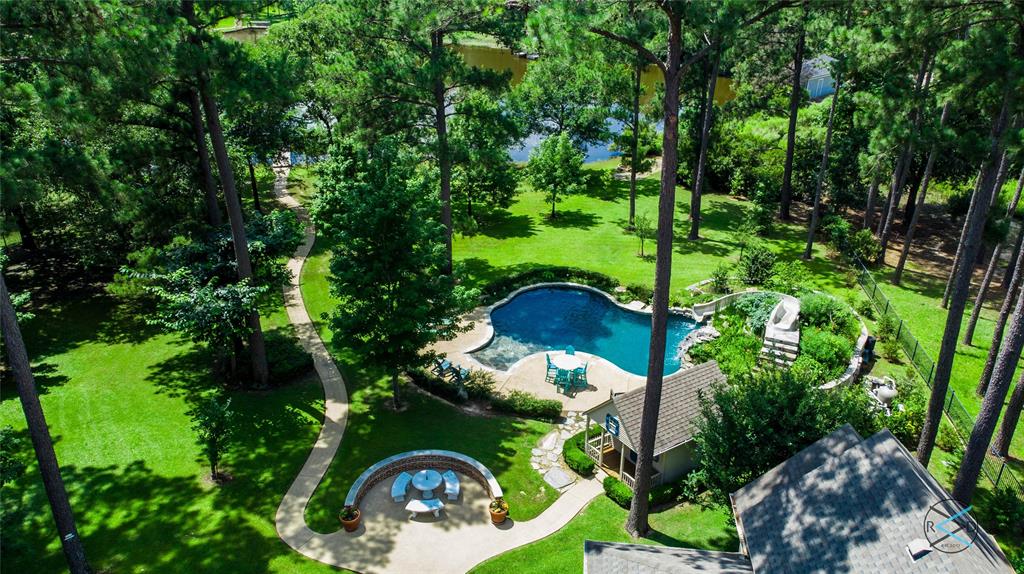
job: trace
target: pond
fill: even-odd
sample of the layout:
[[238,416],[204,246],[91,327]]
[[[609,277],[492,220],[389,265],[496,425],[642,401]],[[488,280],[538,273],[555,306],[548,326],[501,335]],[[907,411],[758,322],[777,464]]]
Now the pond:
[[[542,351],[561,351],[570,345],[579,351],[600,356],[628,372],[642,376],[646,375],[649,356],[651,315],[628,310],[614,303],[606,295],[589,290],[569,287],[543,287],[522,292],[490,313],[495,335],[488,345],[472,354],[475,359],[492,368],[506,370],[517,361],[531,354]],[[680,315],[669,315],[664,375],[680,370],[681,364],[676,350],[684,337],[699,326],[695,321]]]

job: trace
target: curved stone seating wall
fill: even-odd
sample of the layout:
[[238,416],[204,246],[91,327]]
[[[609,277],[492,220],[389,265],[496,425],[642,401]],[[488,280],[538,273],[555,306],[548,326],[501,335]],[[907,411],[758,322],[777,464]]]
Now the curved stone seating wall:
[[397,454],[376,463],[364,471],[351,486],[345,500],[345,506],[356,506],[366,492],[381,482],[404,471],[418,471],[427,468],[433,468],[443,472],[450,469],[470,477],[483,486],[492,499],[502,497],[503,492],[490,470],[480,462],[466,455],[452,451],[442,450],[418,450]]

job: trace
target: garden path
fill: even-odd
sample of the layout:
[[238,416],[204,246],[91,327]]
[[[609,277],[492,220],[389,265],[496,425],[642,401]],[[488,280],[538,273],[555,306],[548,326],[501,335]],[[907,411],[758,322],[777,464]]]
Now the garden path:
[[[287,192],[288,166],[275,166],[274,193],[279,202],[294,211],[306,226],[304,242],[286,264],[292,278],[284,290],[287,313],[302,347],[312,355],[325,395],[323,425],[319,436],[302,468],[285,495],[276,512],[276,530],[282,540],[301,554],[324,563],[361,572],[465,572],[484,560],[552,534],[571,520],[594,498],[603,491],[599,477],[577,481],[538,517],[522,523],[509,519],[499,527],[491,525],[482,511],[478,519],[455,525],[454,529],[443,520],[436,524],[407,520],[402,513],[367,509],[362,527],[351,535],[340,530],[329,534],[316,533],[306,524],[305,511],[310,499],[329,468],[343,438],[349,407],[345,381],[317,332],[306,310],[300,288],[302,268],[315,240],[315,230],[304,207]],[[472,497],[485,502],[484,494]]]

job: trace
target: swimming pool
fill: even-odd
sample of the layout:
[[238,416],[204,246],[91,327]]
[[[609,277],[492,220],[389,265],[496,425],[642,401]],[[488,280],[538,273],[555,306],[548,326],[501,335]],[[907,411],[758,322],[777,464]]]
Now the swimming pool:
[[[562,350],[568,345],[574,346],[576,350],[600,356],[626,371],[642,376],[646,375],[649,356],[651,315],[622,309],[602,294],[584,289],[569,287],[543,287],[522,292],[503,305],[492,310],[490,314],[495,337],[485,346],[471,355],[485,365],[505,371],[517,361],[531,354],[542,351]],[[677,315],[669,315],[664,373],[668,374],[680,369],[680,358],[675,351],[683,338],[699,326],[693,320]]]

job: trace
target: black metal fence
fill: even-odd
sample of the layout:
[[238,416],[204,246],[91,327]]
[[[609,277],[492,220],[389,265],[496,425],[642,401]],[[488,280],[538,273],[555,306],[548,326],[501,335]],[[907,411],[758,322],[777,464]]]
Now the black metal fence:
[[[854,260],[854,264],[858,270],[858,282],[878,312],[892,320],[895,329],[894,336],[917,372],[931,389],[934,376],[935,364],[905,323],[895,310],[878,285],[871,272],[859,261]],[[948,389],[944,407],[944,412],[962,444],[966,444],[974,426],[974,419],[965,408],[953,389]],[[985,457],[982,467],[983,473],[994,486],[1007,489],[1016,494],[1019,499],[1024,500],[1024,484],[1010,471],[1005,462],[997,462],[990,457]]]

